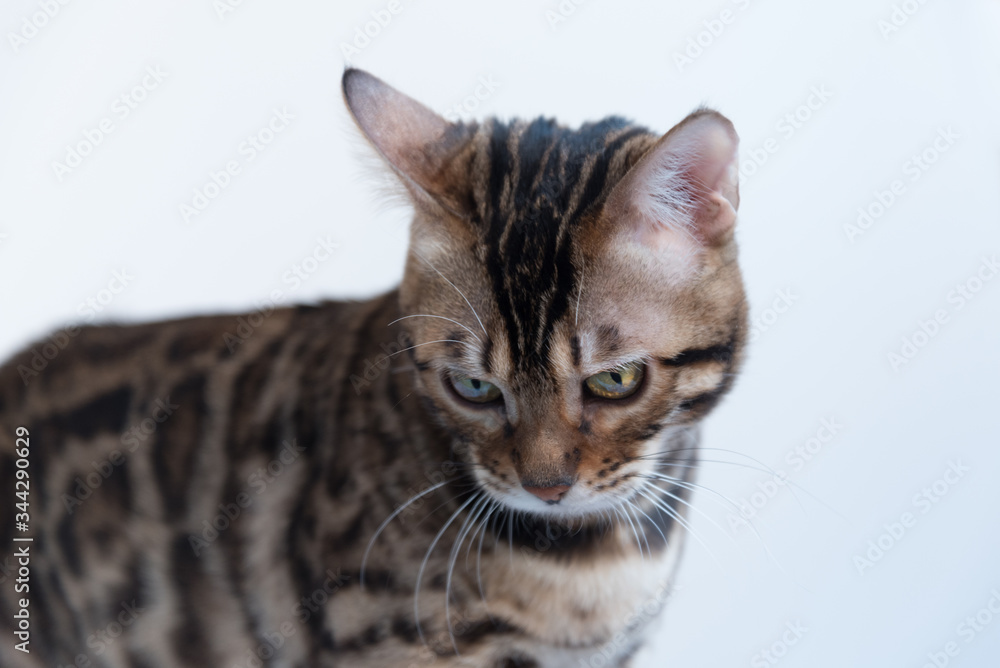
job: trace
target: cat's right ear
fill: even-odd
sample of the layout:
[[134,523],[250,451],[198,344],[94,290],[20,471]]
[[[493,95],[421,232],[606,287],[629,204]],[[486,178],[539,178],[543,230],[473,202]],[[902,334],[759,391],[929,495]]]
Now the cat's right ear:
[[472,129],[467,125],[452,123],[422,104],[398,91],[376,77],[362,70],[350,68],[343,74],[342,89],[346,104],[359,128],[378,152],[394,170],[415,199],[429,203],[435,203],[457,212],[463,205],[462,189],[456,187],[464,172],[455,160],[470,138]]

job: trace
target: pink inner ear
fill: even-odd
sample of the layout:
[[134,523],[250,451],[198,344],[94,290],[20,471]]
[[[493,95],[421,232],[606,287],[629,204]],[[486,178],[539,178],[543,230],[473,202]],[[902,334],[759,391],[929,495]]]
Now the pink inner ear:
[[738,202],[737,155],[738,139],[729,121],[715,111],[698,111],[691,115],[660,140],[642,159],[613,193],[609,204],[616,205],[644,242],[656,247],[712,245],[721,242],[735,225]]

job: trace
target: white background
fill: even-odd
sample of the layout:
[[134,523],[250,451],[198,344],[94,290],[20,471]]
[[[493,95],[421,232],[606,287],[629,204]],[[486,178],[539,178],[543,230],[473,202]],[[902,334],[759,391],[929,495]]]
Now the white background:
[[[762,325],[737,388],[707,423],[705,446],[705,458],[747,463],[754,469],[706,462],[701,483],[755,510],[758,532],[730,528],[730,513],[708,492],[696,496],[697,505],[726,531],[696,514],[693,527],[705,545],[690,541],[675,594],[638,666],[768,666],[760,651],[773,645],[783,667],[922,666],[951,640],[960,651],[949,666],[994,667],[1000,655],[1000,616],[971,637],[958,627],[1000,591],[998,376],[1000,372],[1000,278],[976,284],[983,259],[1000,255],[998,105],[1000,6],[995,0],[908,0],[913,15],[888,35],[878,25],[894,15],[890,0],[811,3],[776,0],[653,3],[589,0],[554,22],[557,2],[464,3],[400,0],[402,10],[351,60],[444,113],[474,93],[482,76],[500,84],[464,116],[553,116],[573,125],[617,112],[663,132],[702,102],[724,111],[741,132],[744,173],[739,240],[753,315]],[[385,208],[357,158],[357,141],[339,95],[342,49],[387,2],[247,1],[221,17],[211,2],[70,2],[22,44],[10,44],[40,7],[37,1],[7,0],[0,15],[0,309],[0,352],[4,357],[56,327],[84,319],[86,299],[102,299],[116,269],[135,277],[99,314],[99,320],[137,321],[191,313],[247,310],[277,288],[289,302],[375,294],[400,278],[407,213]],[[187,225],[178,210],[229,160],[239,160],[242,172]],[[341,248],[296,290],[281,278],[328,234]],[[115,128],[61,181],[52,166],[107,116]],[[239,152],[242,141],[265,126],[277,107],[295,118],[252,162]],[[141,82],[147,67],[159,67],[167,75],[125,119],[113,112],[114,101]],[[844,230],[898,178],[906,190],[852,242]],[[908,362],[894,369],[889,359],[940,309],[947,319]],[[870,567],[855,561],[906,511],[917,519]],[[927,511],[912,498],[944,475],[953,462],[969,468]],[[806,465],[797,467],[788,455],[818,434],[824,418],[842,425]],[[948,129],[957,137],[914,182],[909,162]],[[801,488],[770,485],[766,466],[785,473]],[[788,622],[809,629],[791,646],[780,646]],[[955,287],[970,281],[979,291],[959,309]],[[690,62],[679,64],[676,55],[700,38],[703,48]],[[780,290],[793,297],[784,314],[768,313]],[[816,86],[833,94],[825,103],[802,108]],[[803,120],[792,134],[779,122],[797,112]],[[752,164],[769,138],[772,153]],[[729,24],[711,23],[726,9]]]

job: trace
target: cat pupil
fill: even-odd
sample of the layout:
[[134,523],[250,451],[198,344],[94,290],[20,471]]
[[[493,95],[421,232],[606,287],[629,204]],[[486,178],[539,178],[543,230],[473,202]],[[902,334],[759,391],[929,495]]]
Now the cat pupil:
[[477,390],[480,389],[481,384],[480,380],[476,379],[471,379],[470,382],[472,384],[473,388]]
[[613,381],[617,384],[621,385],[622,383],[622,378],[619,372],[611,371],[610,375]]

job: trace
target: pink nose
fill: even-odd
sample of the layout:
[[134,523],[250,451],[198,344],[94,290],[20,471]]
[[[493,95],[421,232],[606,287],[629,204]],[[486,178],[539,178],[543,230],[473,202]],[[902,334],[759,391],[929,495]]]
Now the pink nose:
[[570,488],[571,485],[561,484],[559,485],[545,487],[523,486],[525,490],[542,500],[548,503],[555,503],[561,500],[561,499]]

